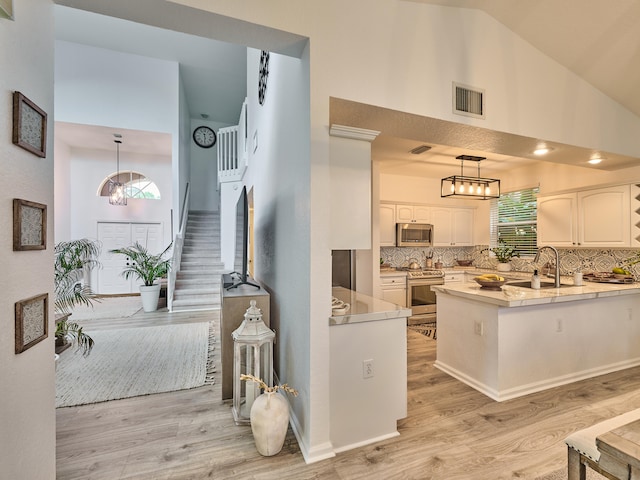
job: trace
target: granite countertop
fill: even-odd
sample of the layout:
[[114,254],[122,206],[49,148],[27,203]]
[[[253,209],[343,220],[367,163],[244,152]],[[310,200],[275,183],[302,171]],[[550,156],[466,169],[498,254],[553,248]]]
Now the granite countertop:
[[[589,282],[585,281],[582,286],[573,286],[572,281],[567,278],[563,278],[561,283],[567,285],[560,288],[545,288],[538,290],[525,287],[512,286],[508,284],[503,285],[501,290],[496,291],[481,289],[481,286],[474,282],[461,283],[433,286],[438,295],[445,294],[505,307],[513,307],[537,305],[601,298],[623,295],[640,294],[640,283],[622,284],[610,284]],[[508,277],[511,272],[506,272]]]
[[339,325],[382,320],[411,316],[411,309],[407,308],[376,298],[341,287],[334,287],[331,294],[343,302],[350,304],[350,308],[343,314],[339,315],[329,316],[329,325]]

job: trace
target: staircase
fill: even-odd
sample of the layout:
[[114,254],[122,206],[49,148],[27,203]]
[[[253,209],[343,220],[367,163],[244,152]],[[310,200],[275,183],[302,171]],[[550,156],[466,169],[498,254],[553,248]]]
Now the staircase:
[[224,271],[224,265],[221,261],[220,254],[220,220],[218,212],[198,211],[190,211],[188,216],[180,264],[180,269],[177,273],[173,299],[173,311],[216,310],[220,309],[221,276]]

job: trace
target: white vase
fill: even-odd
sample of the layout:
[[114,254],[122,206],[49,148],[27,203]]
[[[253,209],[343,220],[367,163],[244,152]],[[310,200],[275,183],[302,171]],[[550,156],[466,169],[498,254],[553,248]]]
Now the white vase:
[[498,263],[497,266],[497,270],[502,272],[506,272],[511,271],[511,267],[512,268],[510,263]]
[[288,403],[283,396],[275,392],[270,393],[268,392],[262,394],[255,399],[250,412],[250,421],[256,447],[259,453],[264,456],[270,456],[278,454],[283,446],[287,431],[289,422],[289,412]]
[[140,285],[140,293],[144,312],[151,312],[156,311],[158,307],[158,303],[160,292],[161,284],[155,284],[151,286]]

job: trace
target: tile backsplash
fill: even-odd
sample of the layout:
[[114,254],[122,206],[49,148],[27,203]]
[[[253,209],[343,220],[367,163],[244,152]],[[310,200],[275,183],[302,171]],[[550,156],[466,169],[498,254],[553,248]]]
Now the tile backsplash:
[[[495,257],[490,257],[488,252],[482,250],[487,249],[489,245],[479,245],[471,247],[429,247],[425,248],[401,247],[381,247],[380,254],[383,262],[394,267],[405,267],[415,260],[423,266],[427,257],[431,256],[433,263],[442,262],[444,267],[452,267],[457,266],[456,259],[473,259],[473,266],[481,268],[495,268],[497,264]],[[560,263],[560,274],[565,275],[570,275],[577,271],[588,272],[597,271],[610,272],[613,267],[625,265],[625,260],[636,255],[639,249],[586,249],[558,248]],[[549,250],[543,250],[541,257],[536,267],[534,266],[532,257],[526,258],[514,257],[510,262],[514,271],[531,272],[536,268],[540,268],[548,262],[554,263],[555,259]],[[640,262],[630,269],[636,280],[640,278]]]

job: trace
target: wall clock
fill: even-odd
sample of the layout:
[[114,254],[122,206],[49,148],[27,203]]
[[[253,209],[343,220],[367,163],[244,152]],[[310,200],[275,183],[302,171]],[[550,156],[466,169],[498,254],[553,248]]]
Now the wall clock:
[[267,87],[267,80],[269,72],[269,57],[270,55],[268,51],[262,51],[260,61],[259,72],[258,93],[258,97],[260,105],[263,105],[264,103]]
[[217,140],[216,134],[214,130],[207,126],[199,126],[194,130],[193,135],[193,139],[196,144],[200,147],[205,148],[210,148],[214,146]]

